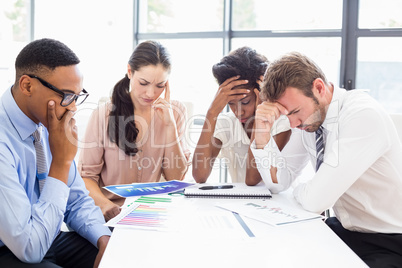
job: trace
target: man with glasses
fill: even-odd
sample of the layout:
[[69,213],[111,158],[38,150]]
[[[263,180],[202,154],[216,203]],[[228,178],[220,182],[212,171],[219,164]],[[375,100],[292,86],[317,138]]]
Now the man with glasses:
[[[104,218],[100,210],[89,196],[82,179],[77,171],[74,159],[77,149],[77,130],[73,116],[79,104],[85,101],[88,95],[87,91],[82,87],[83,78],[78,66],[79,60],[72,50],[59,41],[48,39],[42,39],[31,42],[18,55],[16,61],[16,79],[14,84],[5,92],[0,101],[0,168],[1,172],[0,189],[0,267],[90,267],[98,265],[110,237],[110,230],[104,226]],[[60,228],[63,221],[76,232],[60,232]]]
[[75,105],[77,106],[83,103],[89,95],[85,89],[82,90],[83,93],[78,95],[74,94],[73,92],[69,93],[68,94],[69,90],[61,90],[52,85],[39,77],[35,75],[27,75],[31,78],[35,78],[39,80],[42,85],[56,92],[62,96],[62,98],[60,102],[61,107],[66,107],[68,106],[75,101]]

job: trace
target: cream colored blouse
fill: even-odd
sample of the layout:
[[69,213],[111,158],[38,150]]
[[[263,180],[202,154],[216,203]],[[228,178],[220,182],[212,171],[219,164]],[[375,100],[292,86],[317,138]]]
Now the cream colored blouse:
[[[141,142],[137,144],[139,151],[135,156],[128,156],[114,143],[110,141],[107,131],[109,116],[112,106],[111,102],[107,102],[96,109],[92,114],[87,127],[84,139],[81,145],[81,150],[78,165],[78,169],[82,177],[92,179],[97,182],[103,193],[109,199],[118,204],[122,203],[122,198],[117,196],[102,188],[104,186],[120,184],[156,182],[160,181],[163,174],[162,166],[175,165],[168,159],[178,159],[165,156],[165,148],[173,144],[166,145],[164,125],[160,118],[156,115],[151,119],[151,123]],[[177,101],[172,101],[171,103],[179,137],[181,147],[189,165],[190,152],[185,141],[184,135],[186,119],[186,109],[184,105]],[[183,178],[175,178],[180,181]]]

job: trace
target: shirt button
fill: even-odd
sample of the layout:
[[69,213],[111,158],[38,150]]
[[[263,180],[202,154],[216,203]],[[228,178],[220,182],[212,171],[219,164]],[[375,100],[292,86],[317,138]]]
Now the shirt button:
[[138,169],[139,170],[141,170],[143,168],[139,166]]

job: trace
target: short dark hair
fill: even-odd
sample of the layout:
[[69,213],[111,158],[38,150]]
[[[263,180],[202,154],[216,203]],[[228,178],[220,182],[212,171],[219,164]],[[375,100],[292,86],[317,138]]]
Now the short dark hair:
[[56,67],[65,66],[77,65],[80,61],[76,55],[71,49],[61,42],[53,39],[44,38],[37,40],[31,42],[22,49],[18,55],[15,62],[16,76],[16,81],[24,74],[38,74],[38,72],[53,71]]
[[212,66],[212,70],[213,74],[217,81],[220,86],[228,78],[240,75],[240,80],[248,80],[248,84],[243,85],[241,86],[250,89],[259,88],[259,84],[257,82],[260,78],[264,74],[269,63],[266,57],[256,52],[256,50],[246,46],[237,49],[231,52],[227,55],[221,59],[221,61]]
[[325,75],[316,63],[304,55],[298,52],[291,52],[284,55],[270,64],[265,74],[261,89],[261,97],[263,100],[276,101],[282,96],[288,87],[293,87],[302,91],[304,95],[313,99],[317,104],[318,102],[312,91],[313,83],[317,78],[322,79],[327,85],[328,83]]

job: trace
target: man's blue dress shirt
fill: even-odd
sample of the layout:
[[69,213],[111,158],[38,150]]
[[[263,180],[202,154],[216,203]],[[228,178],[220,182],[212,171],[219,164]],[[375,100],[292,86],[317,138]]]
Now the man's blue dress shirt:
[[[63,220],[75,231],[96,246],[99,238],[104,235],[110,235],[110,230],[104,225],[104,218],[99,207],[95,206],[93,199],[89,197],[83,181],[77,170],[75,161],[71,166],[67,185],[52,177],[47,177],[45,185],[41,194],[39,192],[38,182],[36,178],[36,157],[32,134],[39,126],[23,113],[14,100],[10,88],[1,96],[0,109],[0,247],[5,245],[23,262],[41,262],[60,230]],[[49,147],[47,129],[43,127],[43,139],[48,167],[50,167],[52,155]]]

